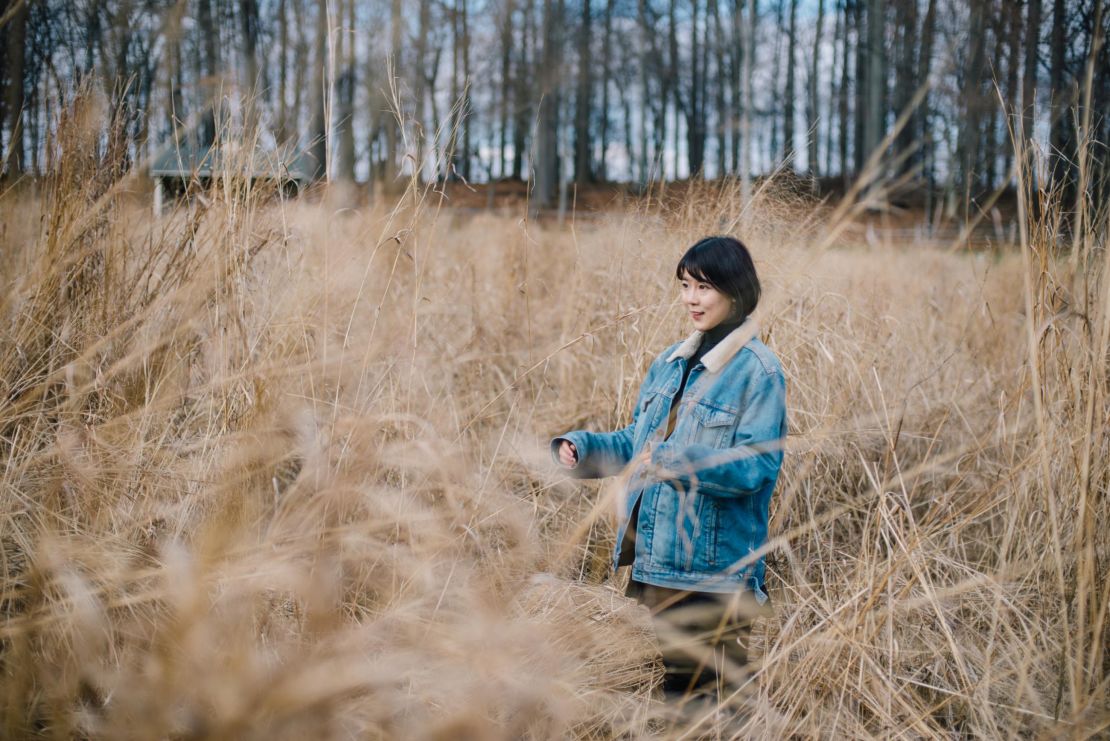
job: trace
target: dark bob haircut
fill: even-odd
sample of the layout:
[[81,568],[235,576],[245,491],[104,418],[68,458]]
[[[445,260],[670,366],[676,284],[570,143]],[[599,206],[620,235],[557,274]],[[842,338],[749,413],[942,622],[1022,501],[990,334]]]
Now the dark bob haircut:
[[694,280],[707,283],[736,302],[734,313],[730,318],[739,320],[745,318],[755,310],[761,295],[760,285],[749,250],[737,239],[727,236],[711,236],[700,240],[688,249],[679,262],[676,271],[676,277],[681,281],[686,273]]

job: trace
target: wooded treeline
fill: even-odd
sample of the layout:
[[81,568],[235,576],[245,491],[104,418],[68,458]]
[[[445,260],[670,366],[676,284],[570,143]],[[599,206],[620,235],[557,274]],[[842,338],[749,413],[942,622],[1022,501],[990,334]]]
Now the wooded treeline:
[[[79,81],[95,78],[124,122],[133,159],[141,160],[178,130],[211,142],[222,118],[260,125],[263,141],[295,142],[312,148],[330,178],[390,183],[419,161],[425,178],[532,179],[536,203],[551,203],[561,183],[733,176],[747,179],[783,167],[825,182],[855,178],[884,141],[888,173],[965,205],[1009,181],[1014,152],[1008,128],[1017,124],[1045,152],[1049,178],[1066,179],[1075,173],[1079,141],[1110,142],[1110,62],[1101,0],[464,0],[1,0],[0,142],[6,174],[42,171],[48,124]],[[1106,182],[1106,147],[1087,148],[1098,182]],[[911,110],[902,129],[894,133],[900,112]],[[399,104],[405,124],[391,110]]]

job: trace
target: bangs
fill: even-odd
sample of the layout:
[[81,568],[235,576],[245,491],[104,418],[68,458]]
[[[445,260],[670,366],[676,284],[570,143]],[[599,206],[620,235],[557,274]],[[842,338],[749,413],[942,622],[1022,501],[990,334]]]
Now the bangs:
[[722,286],[709,274],[713,266],[709,250],[699,249],[700,243],[687,251],[677,265],[675,276],[680,281],[684,278],[684,274],[688,274],[693,280],[706,283],[720,290]]

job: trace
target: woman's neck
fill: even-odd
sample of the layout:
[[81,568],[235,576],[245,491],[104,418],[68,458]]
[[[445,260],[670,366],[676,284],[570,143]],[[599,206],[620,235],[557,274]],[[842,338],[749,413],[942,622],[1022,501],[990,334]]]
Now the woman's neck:
[[711,346],[716,344],[743,323],[743,319],[737,319],[735,320],[725,320],[705,332],[702,341],[703,346]]

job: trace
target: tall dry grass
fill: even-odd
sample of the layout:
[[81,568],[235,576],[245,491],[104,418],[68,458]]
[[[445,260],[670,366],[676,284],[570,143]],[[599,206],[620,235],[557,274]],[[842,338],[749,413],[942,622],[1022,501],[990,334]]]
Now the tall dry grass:
[[[455,213],[437,190],[412,181],[397,205],[338,209],[324,196],[291,202],[229,180],[157,222],[133,202],[94,113],[79,103],[62,125],[43,192],[7,191],[0,204],[4,219],[0,421],[3,611],[0,645],[3,737],[103,738],[932,737],[1094,737],[1108,730],[1108,668],[1108,349],[1107,208],[1090,202],[1074,242],[1061,239],[1067,205],[1045,192],[1018,246],[977,253],[847,241],[844,230],[862,204],[823,209],[769,184],[745,204],[729,185],[658,194],[635,211],[550,225],[507,214]],[[551,466],[545,443],[551,434],[582,425],[611,430],[625,421],[647,363],[686,331],[671,277],[676,258],[698,235],[731,231],[750,243],[766,287],[761,322],[788,375],[790,448],[775,499],[768,576],[777,615],[756,627],[757,672],[743,694],[673,724],[651,692],[659,675],[649,618],[605,574],[613,533],[602,499],[612,486],[572,482]]]

